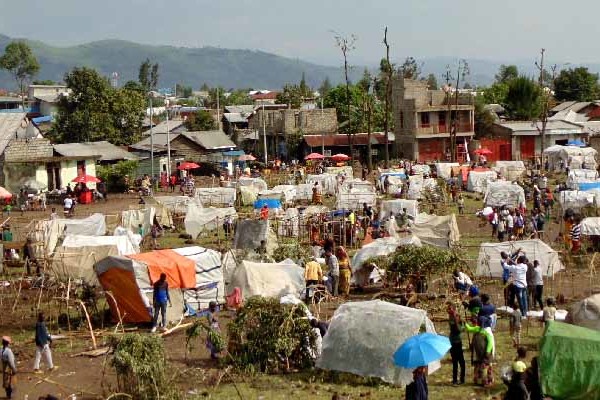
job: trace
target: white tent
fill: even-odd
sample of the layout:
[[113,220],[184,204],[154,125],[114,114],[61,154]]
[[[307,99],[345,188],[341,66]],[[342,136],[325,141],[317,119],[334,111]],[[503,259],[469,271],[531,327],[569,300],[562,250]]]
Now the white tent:
[[[316,366],[321,369],[348,372],[367,377],[377,377],[388,383],[400,385],[406,385],[412,381],[412,369],[401,368],[394,365],[393,354],[407,339],[419,333],[422,326],[429,332],[435,333],[434,325],[428,317],[426,311],[402,306],[377,300],[369,301],[344,303],[335,312],[330,322],[329,329],[323,340],[321,357],[316,361]],[[429,373],[433,372],[439,368],[439,361],[429,365]]]
[[42,248],[37,247],[36,252],[40,255],[44,253],[48,256],[53,253],[60,238],[65,234],[93,236],[101,236],[105,235],[107,230],[106,225],[106,219],[103,214],[97,213],[83,219],[59,219],[38,221],[34,226],[33,237],[34,242],[42,244]]
[[595,205],[595,195],[593,191],[560,191],[559,194],[558,200],[564,210],[570,208],[574,210],[579,210],[585,207]]
[[174,249],[172,250],[180,255],[193,260],[196,266],[196,290],[190,289],[184,290],[184,302],[195,310],[207,308],[210,301],[215,301],[222,305],[225,301],[225,290],[223,274],[223,270],[221,266],[221,254],[217,251],[196,246]]
[[595,294],[572,305],[569,310],[566,320],[572,324],[596,330],[600,330],[600,294]]
[[[296,198],[297,194],[297,187],[294,185],[278,185],[273,187],[272,191],[275,192],[279,192],[283,194],[283,196],[285,203],[289,204],[293,204]],[[259,196],[260,198],[260,194],[259,192]]]
[[[360,248],[355,254],[351,263],[353,281],[357,282],[357,276],[359,275],[365,261],[366,261],[370,258],[380,256],[386,256],[394,252],[400,246],[410,245],[421,246],[421,241],[415,236],[409,236],[400,238],[389,237],[376,239]],[[381,276],[379,270],[374,270],[368,278],[377,281],[381,280]]]
[[284,214],[282,214],[277,217],[277,233],[279,236],[290,237],[298,237],[299,231],[299,210],[296,208],[287,208]]
[[408,215],[414,218],[416,218],[419,212],[418,202],[417,200],[399,199],[393,200],[385,200],[381,202],[379,214],[379,220],[383,220],[391,215],[396,215],[400,213],[404,208],[406,208]]
[[326,174],[312,175],[308,174],[306,178],[306,183],[313,185],[317,182],[320,186],[320,192],[323,194],[335,195],[337,192],[337,179],[336,175]]
[[395,176],[390,176],[386,179],[388,179],[388,185],[387,194],[394,195],[398,195],[402,193],[402,189],[404,182],[404,181],[401,177]]
[[195,200],[194,198],[187,196],[155,196],[154,199],[159,203],[165,206],[170,212],[185,213],[187,210],[187,204],[190,202]]
[[137,233],[139,229],[139,225],[142,225],[144,232],[149,232],[153,224],[154,218],[156,214],[156,209],[153,207],[145,207],[147,208],[136,210],[126,210],[122,211],[121,215],[121,219],[120,226],[132,232]]
[[312,200],[312,189],[313,185],[309,183],[304,183],[306,184],[302,184],[296,185],[296,195],[295,200],[298,201],[308,201]]
[[336,175],[340,174],[345,176],[348,178],[353,178],[353,167],[351,166],[342,166],[340,167],[326,167],[324,173],[332,175]]
[[358,210],[362,208],[364,203],[374,206],[376,202],[377,195],[374,186],[369,182],[358,180],[351,180],[344,183],[337,194],[336,209],[345,209]]
[[240,177],[238,181],[239,186],[249,187],[253,187],[256,191],[267,190],[268,188],[267,183],[261,178]]
[[432,215],[425,213],[420,213],[417,217],[413,225],[409,229],[412,234],[418,237],[423,244],[447,248],[457,244],[460,239],[460,234],[456,220],[455,214],[442,216]]
[[497,180],[497,172],[489,170],[485,171],[476,171],[474,170],[469,172],[467,184],[467,190],[472,192],[485,193],[488,183],[488,182],[492,182]]
[[600,217],[586,217],[581,222],[581,234],[588,236],[600,236]]
[[214,187],[216,188],[196,188],[194,193],[194,197],[200,201],[202,205],[206,206],[211,205],[231,205],[235,204],[236,196],[236,189],[234,188]]
[[484,199],[485,206],[500,207],[505,205],[509,207],[517,207],[521,204],[525,205],[525,197],[524,190],[520,185],[506,181],[498,181],[494,182],[490,182],[487,186],[486,193]]
[[461,165],[458,163],[446,162],[442,162],[440,163],[435,163],[436,172],[438,177],[445,179],[449,179],[451,177],[451,173],[452,167],[457,167]]
[[566,184],[569,189],[578,190],[579,188],[578,184],[586,182],[595,182],[598,178],[598,173],[596,170],[586,169],[570,169],[567,177]]
[[204,231],[211,231],[216,229],[221,226],[227,217],[230,216],[234,219],[237,219],[237,213],[234,207],[217,208],[213,207],[209,207],[205,208],[201,207],[196,203],[189,203],[187,212],[184,221],[186,232],[191,235],[193,239],[197,238],[200,233]]
[[241,289],[244,299],[254,296],[273,297],[279,298],[289,294],[300,296],[305,289],[304,270],[290,260],[285,260],[280,263],[260,263],[244,260],[235,270],[228,288],[229,293],[237,286]]
[[571,169],[577,169],[582,168],[585,163],[585,168],[595,170],[597,166],[596,159],[597,151],[590,147],[564,146],[560,146],[551,146],[543,151],[545,155],[547,155],[551,170],[561,170],[561,160],[564,168],[568,167]]
[[416,175],[430,175],[431,173],[431,168],[429,165],[425,164],[414,164],[411,166],[412,172]]
[[243,206],[253,205],[256,200],[257,200],[259,191],[254,187],[252,186],[240,186],[240,192],[241,202]]
[[481,243],[477,264],[476,276],[486,276],[494,278],[501,278],[503,271],[500,263],[501,259],[500,254],[503,251],[507,253],[515,252],[520,247],[530,261],[538,260],[546,277],[552,277],[564,268],[557,251],[553,249],[541,240],[537,239],[526,240],[510,242],[492,243]]
[[526,172],[526,168],[523,161],[506,161],[500,160],[495,163],[493,170],[501,174],[502,178],[506,179],[511,181],[516,180],[523,176]]

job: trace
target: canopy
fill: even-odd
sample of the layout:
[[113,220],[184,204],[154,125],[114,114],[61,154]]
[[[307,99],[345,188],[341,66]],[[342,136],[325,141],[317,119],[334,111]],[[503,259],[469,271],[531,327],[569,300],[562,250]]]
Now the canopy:
[[421,213],[417,217],[413,225],[409,228],[410,232],[419,238],[421,243],[444,248],[448,248],[457,244],[460,239],[460,234],[455,215],[454,214],[442,216],[432,215],[425,213]]
[[233,219],[237,219],[237,213],[234,207],[220,208],[210,207],[204,208],[195,203],[189,203],[184,221],[185,230],[195,240],[201,232],[206,232],[214,230],[221,227],[228,216]]
[[486,276],[494,278],[501,278],[503,271],[500,263],[501,259],[500,254],[503,251],[507,253],[515,252],[519,247],[527,255],[528,259],[539,261],[545,276],[550,278],[560,271],[566,269],[559,257],[558,252],[540,239],[518,241],[497,243],[481,243],[477,264],[476,276]]
[[600,331],[600,294],[595,294],[572,305],[567,316],[567,322],[580,326]]
[[63,234],[70,235],[101,236],[105,235],[107,230],[106,223],[106,218],[102,213],[97,213],[83,219],[58,219],[41,221],[39,225],[34,230],[34,240],[43,244],[43,252],[47,255],[51,255],[55,249],[59,239]]
[[236,269],[231,279],[228,290],[230,292],[235,286],[240,288],[244,299],[254,296],[273,297],[279,298],[284,296],[290,294],[300,297],[305,288],[304,273],[304,269],[289,260],[279,263],[260,263],[244,260]]
[[97,183],[102,181],[98,178],[94,176],[88,175],[79,175],[70,182],[79,183]]
[[12,194],[6,189],[4,187],[0,187],[0,199],[8,199],[12,198]]
[[562,168],[566,168],[575,169],[582,168],[585,163],[585,168],[595,170],[597,165],[595,158],[597,154],[596,150],[590,147],[564,146],[551,146],[543,151],[548,157],[548,161],[550,165],[550,169],[558,171]]
[[555,399],[584,400],[600,398],[600,332],[556,321],[550,321],[540,342],[539,363],[542,390],[545,395]]
[[350,160],[350,157],[348,155],[340,153],[339,153],[332,156],[331,157],[332,160],[337,161],[346,161]]
[[581,234],[583,235],[590,236],[594,235],[595,236],[600,236],[600,217],[586,217],[581,222]]
[[418,202],[417,200],[397,199],[395,200],[385,200],[381,202],[380,210],[379,215],[379,220],[383,220],[391,215],[397,215],[405,208],[409,216],[416,218],[419,212]]
[[494,182],[489,182],[487,186],[486,193],[484,199],[485,206],[500,207],[505,205],[512,208],[518,207],[520,204],[525,205],[525,197],[524,190],[520,185],[506,181],[498,181]]
[[490,150],[486,148],[479,148],[479,149],[474,150],[475,154],[482,155],[490,155],[494,153]]
[[193,162],[182,162],[177,168],[177,169],[182,170],[186,170],[200,168],[200,165],[197,164]]
[[[351,302],[340,305],[330,322],[329,329],[323,340],[321,357],[316,361],[316,366],[321,369],[348,372],[362,376],[379,378],[386,382],[393,384],[406,385],[412,381],[412,369],[398,368],[394,364],[392,355],[407,339],[419,333],[422,326],[429,332],[436,333],[433,323],[428,319],[426,311],[402,306],[378,300],[373,301]],[[440,367],[438,362],[429,365],[431,373]]]
[[324,157],[324,156],[318,153],[311,153],[304,158],[306,160],[312,160],[323,159]]

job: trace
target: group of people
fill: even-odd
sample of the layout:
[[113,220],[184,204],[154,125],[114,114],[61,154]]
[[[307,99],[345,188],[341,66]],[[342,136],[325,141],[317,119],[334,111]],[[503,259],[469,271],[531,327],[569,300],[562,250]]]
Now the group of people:
[[494,207],[491,212],[487,215],[487,220],[491,226],[491,233],[492,237],[496,237],[500,242],[507,240],[522,240],[526,238],[538,238],[543,239],[544,227],[550,216],[537,208],[533,209],[531,213],[528,217],[525,209],[521,207],[517,208],[512,208],[505,206],[498,208]]
[[[312,257],[310,261],[306,263],[304,276],[306,284],[305,302],[310,302],[315,289],[317,285],[324,284],[331,295],[335,297],[340,296],[348,297],[350,290],[350,285],[352,272],[350,264],[350,259],[344,247],[339,245],[334,248],[333,240],[327,239],[322,248],[315,242],[313,248],[316,252]],[[317,260],[323,256],[327,267],[327,273],[325,276],[321,265]]]

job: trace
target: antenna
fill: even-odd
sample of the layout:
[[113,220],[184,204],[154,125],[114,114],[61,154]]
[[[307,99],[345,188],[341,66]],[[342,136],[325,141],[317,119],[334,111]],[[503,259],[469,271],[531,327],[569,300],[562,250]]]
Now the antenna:
[[118,86],[118,82],[119,76],[118,72],[113,72],[111,75],[111,86],[115,88],[119,87]]

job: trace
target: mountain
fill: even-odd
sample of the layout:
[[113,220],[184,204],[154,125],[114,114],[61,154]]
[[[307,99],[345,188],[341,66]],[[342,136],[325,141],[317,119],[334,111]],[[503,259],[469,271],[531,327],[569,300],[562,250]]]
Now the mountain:
[[[257,50],[236,50],[211,47],[193,48],[145,45],[121,40],[104,40],[68,47],[51,46],[42,42],[26,40],[42,66],[37,79],[48,79],[61,82],[65,73],[77,66],[86,66],[95,68],[108,77],[114,72],[118,72],[120,84],[137,79],[139,65],[147,58],[159,64],[159,87],[173,87],[178,82],[197,89],[204,83],[213,86],[217,85],[228,88],[280,89],[285,83],[298,83],[304,73],[308,84],[317,88],[327,76],[333,85],[343,80],[343,68],[318,65]],[[5,71],[0,71],[0,87],[15,88],[15,83]],[[13,38],[0,34],[0,53]],[[353,70],[353,77],[361,76],[362,68]]]

